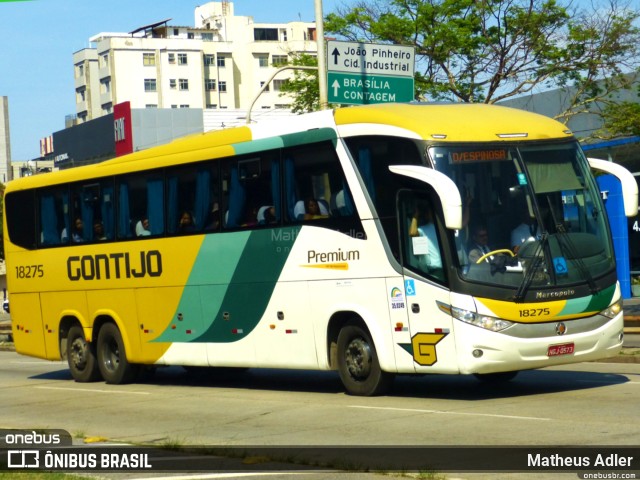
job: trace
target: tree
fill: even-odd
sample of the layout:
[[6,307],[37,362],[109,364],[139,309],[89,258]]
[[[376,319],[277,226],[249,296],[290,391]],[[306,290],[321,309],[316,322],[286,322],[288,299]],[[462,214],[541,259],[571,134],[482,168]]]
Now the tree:
[[561,0],[359,0],[349,6],[344,7],[326,17],[324,30],[351,41],[414,45],[416,50],[416,99],[493,103],[525,94],[553,88],[570,88],[571,94],[557,118],[565,123],[573,116],[590,110],[595,103],[600,105],[599,112],[606,119],[607,106],[615,102],[613,94],[634,84],[640,63],[638,56],[640,30],[635,26],[640,16],[639,10],[617,0],[592,4],[580,10]]
[[[292,78],[283,83],[280,89],[282,95],[288,94],[293,96],[294,100],[291,109],[293,113],[303,113],[319,110],[319,90],[318,75],[317,71],[307,70],[295,70]],[[303,53],[293,56],[292,66],[310,66],[317,67],[317,58]]]

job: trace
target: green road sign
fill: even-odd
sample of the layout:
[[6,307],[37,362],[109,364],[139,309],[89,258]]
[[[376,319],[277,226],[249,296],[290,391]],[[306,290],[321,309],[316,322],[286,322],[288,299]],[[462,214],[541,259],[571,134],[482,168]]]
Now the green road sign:
[[338,72],[328,72],[328,102],[344,104],[367,104],[397,102],[408,102],[414,100],[414,77],[407,77],[376,75],[367,75]]
[[327,42],[327,72],[328,102],[346,104],[365,104],[395,102],[407,102],[414,99],[414,80],[415,50],[413,46],[382,44],[373,44],[361,42],[345,42],[332,40]]

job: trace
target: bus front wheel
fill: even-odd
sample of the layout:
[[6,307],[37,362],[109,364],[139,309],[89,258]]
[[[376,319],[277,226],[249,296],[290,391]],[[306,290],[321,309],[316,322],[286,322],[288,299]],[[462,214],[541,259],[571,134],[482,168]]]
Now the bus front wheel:
[[112,323],[106,323],[101,328],[98,335],[97,350],[97,358],[100,371],[106,383],[113,384],[121,384],[128,383],[134,380],[138,373],[138,366],[128,362],[121,333],[116,325]]
[[90,343],[86,341],[85,335],[83,329],[80,325],[74,325],[69,330],[67,338],[67,360],[72,376],[76,382],[90,382],[98,380],[100,376],[97,360],[92,347]]
[[337,344],[338,350],[337,354],[339,375],[348,394],[363,396],[371,396],[383,394],[389,389],[393,381],[394,375],[390,373],[382,371],[377,356],[376,349],[368,332],[359,326],[351,324],[344,327],[339,332]]

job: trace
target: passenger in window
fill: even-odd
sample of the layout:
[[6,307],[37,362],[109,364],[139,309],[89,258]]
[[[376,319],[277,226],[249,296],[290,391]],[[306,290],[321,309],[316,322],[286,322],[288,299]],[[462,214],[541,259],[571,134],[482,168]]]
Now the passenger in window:
[[83,233],[83,222],[81,218],[76,218],[74,222],[74,226],[73,226],[71,238],[74,243],[80,243],[84,242]]
[[150,229],[149,221],[147,217],[143,217],[136,225],[135,230],[136,236],[140,237],[141,236],[148,236],[151,234]]
[[102,241],[107,240],[107,238],[104,231],[104,227],[102,222],[97,220],[94,224],[93,229],[93,237],[94,241]]
[[265,224],[273,224],[277,223],[276,211],[274,206],[272,206],[265,210],[264,214],[264,218]]
[[328,218],[328,215],[322,213],[320,207],[319,202],[315,199],[312,198],[305,201],[305,212],[303,218],[305,220],[310,220]]
[[178,228],[178,233],[191,233],[195,232],[195,223],[192,214],[188,211],[183,211],[180,216]]
[[274,206],[265,205],[260,208],[257,213],[257,221],[259,225],[264,225],[273,224],[277,222],[275,208]]

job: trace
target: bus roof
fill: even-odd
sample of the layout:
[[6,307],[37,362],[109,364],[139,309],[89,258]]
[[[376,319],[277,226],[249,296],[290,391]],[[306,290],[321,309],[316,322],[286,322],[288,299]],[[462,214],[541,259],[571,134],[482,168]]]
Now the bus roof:
[[413,132],[412,136],[440,142],[462,142],[561,139],[572,137],[571,133],[563,124],[544,116],[513,108],[482,104],[377,104],[373,105],[342,108],[331,111],[318,112],[272,122],[268,125],[242,126],[186,136],[165,144],[136,152],[96,164],[16,180],[9,183],[8,190],[39,187],[87,178],[124,173],[130,170],[131,162],[140,162],[140,168],[162,167],[193,161],[230,156],[239,153],[237,145],[258,139],[263,142],[255,148],[276,148],[279,142],[265,142],[266,139],[329,127],[353,126],[362,125],[362,133],[366,134],[368,125],[388,126]]
[[573,135],[568,128],[561,123],[546,116],[518,109],[494,105],[457,103],[453,104],[383,104],[339,109],[334,112],[337,125],[360,124],[382,124],[398,127],[414,132],[422,139],[453,142],[494,141],[519,139],[524,140],[565,139]]

